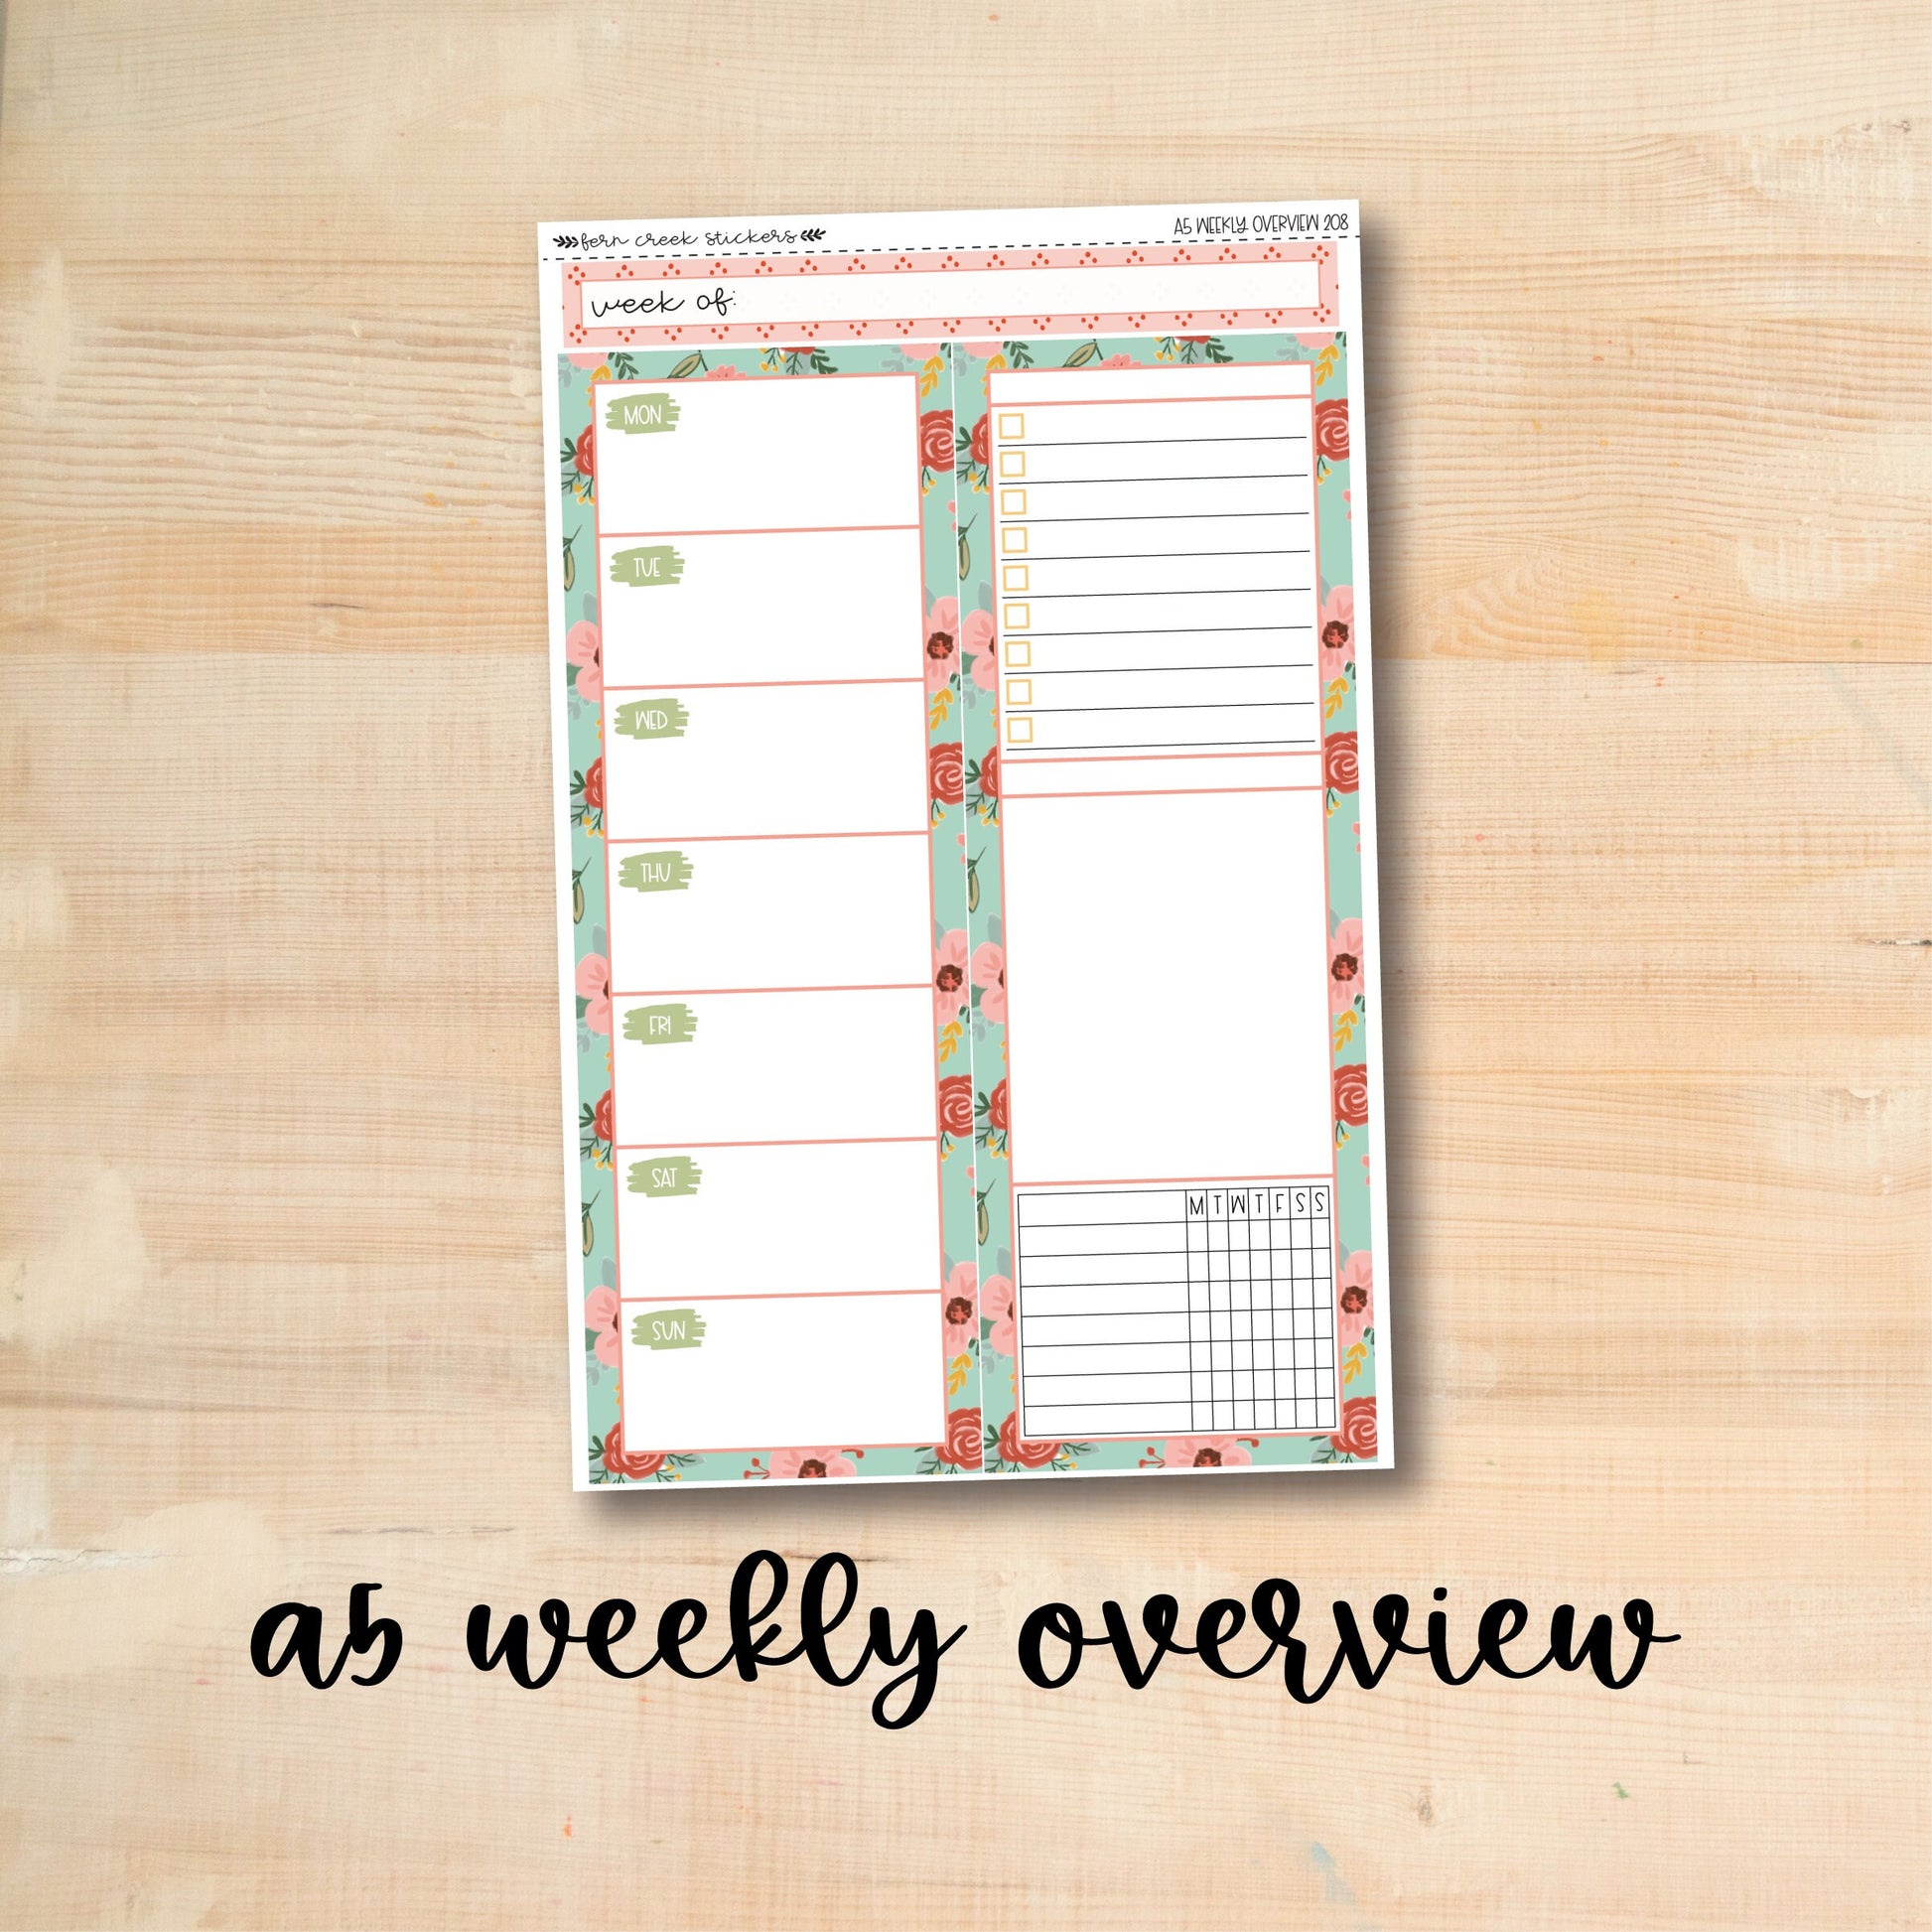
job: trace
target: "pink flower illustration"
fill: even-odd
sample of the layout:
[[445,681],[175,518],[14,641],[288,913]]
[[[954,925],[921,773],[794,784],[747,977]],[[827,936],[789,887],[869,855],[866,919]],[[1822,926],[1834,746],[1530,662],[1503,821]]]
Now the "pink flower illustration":
[[1098,365],[1105,368],[1126,368],[1142,366],[1135,358],[1121,351],[1106,359]]
[[991,1347],[999,1353],[1011,1357],[1017,1355],[1016,1304],[1012,1280],[1003,1276],[995,1276],[982,1283],[980,1293],[981,1315],[992,1318],[993,1325],[987,1338]]
[[1164,1466],[1209,1468],[1249,1465],[1252,1459],[1249,1449],[1231,1436],[1172,1438],[1166,1443],[1162,1459]]
[[857,1464],[840,1449],[832,1448],[804,1448],[775,1450],[771,1459],[771,1476],[780,1479],[850,1477],[857,1474]]
[[570,352],[568,358],[572,365],[579,369],[593,371],[603,365],[605,358],[602,350]]
[[706,379],[741,377],[744,372],[734,364],[727,363],[706,368]]
[[576,994],[589,1002],[583,1020],[592,1032],[609,1035],[612,1029],[612,1015],[609,961],[604,955],[588,954],[578,963],[576,978]]
[[1363,961],[1363,929],[1360,919],[1350,918],[1339,922],[1330,938],[1328,975],[1331,1015],[1351,1009],[1355,998],[1364,991]]
[[621,1305],[617,1293],[606,1285],[590,1290],[585,1302],[585,1325],[596,1331],[595,1352],[600,1363],[612,1367],[618,1362],[621,1342],[620,1320]]
[[963,341],[959,345],[966,354],[983,361],[990,361],[995,355],[1003,353],[1003,344],[996,340]]
[[1367,1250],[1356,1250],[1343,1264],[1337,1284],[1340,1346],[1344,1349],[1359,1341],[1363,1332],[1373,1322],[1372,1278],[1372,1258]]
[[1319,615],[1320,671],[1324,685],[1342,676],[1345,665],[1355,657],[1352,588],[1344,586],[1332,589],[1323,601]]
[[1007,1000],[1003,948],[989,941],[983,943],[973,951],[970,970],[973,984],[982,989],[981,1011],[989,1021],[1004,1024],[1007,1017]]
[[995,624],[990,612],[976,610],[967,614],[963,621],[962,646],[972,658],[972,678],[978,688],[990,691],[995,688],[998,670]]
[[936,1024],[942,1026],[952,1021],[969,998],[967,982],[968,962],[968,939],[964,930],[956,929],[946,933],[934,952],[932,981]]
[[979,1321],[975,1302],[977,1282],[977,1266],[972,1260],[955,1264],[946,1280],[942,1293],[946,1355],[949,1361],[965,1351],[978,1334]]
[[575,688],[576,694],[591,703],[600,702],[603,690],[601,668],[601,633],[597,623],[582,619],[566,634],[566,661],[579,668]]

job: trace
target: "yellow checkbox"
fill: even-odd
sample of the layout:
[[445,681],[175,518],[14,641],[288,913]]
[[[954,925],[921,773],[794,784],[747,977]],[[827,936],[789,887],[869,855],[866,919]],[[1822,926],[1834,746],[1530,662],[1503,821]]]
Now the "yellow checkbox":
[[1030,606],[1025,603],[1011,603],[1005,606],[1005,627],[1009,630],[1022,630],[1030,628],[1031,621]]
[[998,419],[999,426],[998,433],[1002,439],[1013,440],[1023,438],[1026,432],[1024,414],[1016,412],[1002,412]]
[[1025,526],[1006,527],[1001,531],[1002,551],[1009,554],[1025,554],[1029,548],[1029,531]]
[[1031,678],[1008,678],[1006,685],[1006,701],[1009,706],[1024,707],[1033,703]]
[[1026,592],[1030,587],[1030,575],[1029,566],[1022,564],[1010,564],[1003,567],[1003,590],[1010,592]]
[[999,473],[1002,479],[1021,479],[1028,475],[1025,450],[1002,450],[999,455]]
[[1019,488],[1001,488],[1000,493],[1000,514],[1004,517],[1024,517],[1028,512],[1027,490]]
[[1006,661],[1009,669],[1022,669],[1029,668],[1031,664],[1031,643],[1023,638],[1010,640],[1006,646]]
[[1007,742],[1011,745],[1028,745],[1034,741],[1034,722],[1030,716],[1023,715],[1007,719]]

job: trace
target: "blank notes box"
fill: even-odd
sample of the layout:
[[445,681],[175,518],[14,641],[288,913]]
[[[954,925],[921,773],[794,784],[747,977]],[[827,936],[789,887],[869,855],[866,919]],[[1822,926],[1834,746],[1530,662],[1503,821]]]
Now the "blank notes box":
[[1004,528],[1001,533],[1001,545],[1003,552],[1010,554],[1025,554],[1029,547],[1029,532],[1025,526]]
[[1019,488],[1001,488],[1000,493],[1000,515],[1005,516],[1024,516],[1028,513],[1027,506],[1027,490]]
[[1031,678],[1009,678],[1006,685],[1006,701],[1009,705],[1019,707],[1030,706],[1033,702]]
[[1004,479],[1020,479],[1027,475],[1026,453],[1022,450],[1000,451],[999,458],[999,474]]
[[1002,439],[1019,439],[1025,436],[1025,423],[1024,414],[1017,412],[1002,412],[998,418],[998,433]]
[[1007,721],[1007,740],[1010,745],[1026,745],[1033,743],[1034,733],[1034,723],[1031,716],[1010,717]]
[[1031,623],[1030,606],[1025,603],[1010,603],[1005,608],[1005,626],[1009,629],[1028,629]]
[[1031,664],[1031,643],[1023,638],[1010,641],[1006,647],[1006,660],[1010,668],[1028,668]]
[[1030,574],[1028,566],[1011,564],[1004,567],[1002,583],[1003,589],[1009,592],[1024,592],[1030,588]]

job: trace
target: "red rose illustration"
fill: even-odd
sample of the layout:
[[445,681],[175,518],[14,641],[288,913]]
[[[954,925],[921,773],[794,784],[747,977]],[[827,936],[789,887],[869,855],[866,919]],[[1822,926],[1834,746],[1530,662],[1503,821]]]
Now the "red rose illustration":
[[1359,784],[1357,736],[1354,731],[1335,733],[1324,741],[1322,754],[1324,782],[1329,788],[1344,793],[1357,791]]
[[983,1465],[981,1409],[974,1407],[955,1411],[948,1416],[946,1438],[943,1444],[937,1447],[935,1452],[939,1460],[961,1468],[978,1469]]
[[952,741],[931,746],[928,756],[928,775],[930,796],[935,801],[948,804],[962,802],[964,793],[963,750],[960,742]]
[[967,1138],[973,1132],[973,1096],[971,1078],[965,1074],[943,1078],[938,1085],[938,1104],[939,1124],[942,1131],[957,1138]]
[[922,414],[918,420],[918,435],[920,459],[923,467],[939,470],[952,470],[954,459],[954,437],[952,416],[950,410],[934,410]]
[[1031,1468],[1041,1467],[1055,1460],[1064,1446],[1058,1443],[1036,1443],[1023,1440],[1018,1434],[1018,1414],[1016,1410],[1003,1421],[998,1434],[998,1453],[1002,1460]]
[[992,1090],[987,1097],[987,1123],[990,1130],[1005,1132],[1009,1126],[1009,1103],[1008,1082],[1004,1077]]
[[1332,399],[1318,402],[1313,410],[1313,442],[1316,455],[1331,462],[1346,459],[1349,453],[1348,420],[1348,406],[1345,399]]
[[1340,1426],[1330,1437],[1330,1442],[1336,1451],[1371,1460],[1377,1455],[1376,1399],[1371,1396],[1345,1400],[1342,1404]]
[[1350,1127],[1366,1124],[1368,1101],[1368,1078],[1365,1063],[1353,1063],[1334,1067],[1332,1077],[1333,1110],[1336,1119]]
[[988,750],[980,763],[978,783],[982,796],[996,800],[999,796],[1000,773],[999,748],[995,746]]
[[595,479],[595,427],[594,423],[586,426],[576,441],[574,448],[574,464],[579,474],[588,479]]
[[621,1418],[613,1423],[603,1442],[602,1460],[607,1470],[622,1476],[637,1478],[653,1474],[662,1466],[666,1458],[665,1451],[638,1451],[626,1449],[621,1438]]
[[614,1105],[615,1095],[614,1088],[606,1091],[596,1103],[593,1115],[593,1125],[596,1138],[609,1143],[614,1140]]
[[586,807],[601,810],[604,805],[604,761],[601,756],[583,773],[583,799]]
[[990,429],[991,415],[989,411],[976,422],[970,434],[970,459],[973,464],[984,467],[990,465]]

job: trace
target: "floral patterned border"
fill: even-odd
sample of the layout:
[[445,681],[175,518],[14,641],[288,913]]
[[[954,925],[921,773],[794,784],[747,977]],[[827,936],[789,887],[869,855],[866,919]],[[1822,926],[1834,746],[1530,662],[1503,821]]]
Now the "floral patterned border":
[[[1377,1460],[1376,1362],[1370,1185],[1357,745],[1355,637],[1345,336],[1333,333],[973,342],[961,345],[954,361],[962,605],[982,622],[966,687],[965,754],[969,782],[968,938],[977,1013],[975,1113],[980,1160],[974,1200],[979,1244],[986,1467],[995,1473],[1094,1472]],[[973,547],[974,505],[988,504],[987,377],[1004,367],[1118,368],[1144,364],[1283,362],[1313,364],[1319,643],[1328,843],[1331,1062],[1339,1274],[1336,1287],[1342,1398],[1336,1430],[1328,1435],[1218,1435],[1081,1443],[1028,1443],[1018,1435],[1016,1318],[1010,1216],[999,781],[992,575],[985,545]]]

